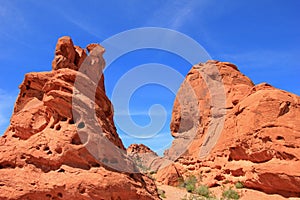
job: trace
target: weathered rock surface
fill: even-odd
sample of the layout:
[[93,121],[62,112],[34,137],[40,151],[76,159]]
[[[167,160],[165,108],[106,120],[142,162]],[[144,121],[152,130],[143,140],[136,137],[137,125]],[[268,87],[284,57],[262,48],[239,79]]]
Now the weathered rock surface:
[[148,147],[142,144],[131,144],[127,149],[127,154],[134,162],[138,169],[142,172],[146,172],[157,171],[159,167],[163,164],[164,160],[160,157]]
[[[171,123],[172,134],[175,138],[173,145],[195,131],[195,135],[188,146],[185,153],[176,160],[175,164],[185,169],[183,176],[190,174],[201,175],[202,183],[210,186],[219,185],[229,181],[233,183],[240,181],[248,188],[259,190],[271,194],[278,194],[288,197],[300,197],[300,117],[300,97],[296,95],[275,88],[265,83],[255,86],[250,79],[238,71],[237,67],[230,63],[214,61],[208,61],[207,63],[194,66],[188,74],[177,96],[174,106]],[[210,102],[214,100],[211,95],[214,85],[208,85],[199,72],[200,68],[216,66],[224,86],[226,97],[223,107],[217,108],[223,111],[216,115],[212,114],[212,110],[216,108]],[[174,176],[174,169],[157,173],[166,174],[164,180],[173,184]],[[219,129],[212,130],[208,127],[216,125],[222,128],[218,137],[213,136]],[[203,146],[210,147],[207,155],[200,153]],[[217,74],[211,73],[210,77],[217,81]],[[166,157],[170,156],[175,150],[166,151]],[[195,99],[190,98],[194,93],[197,98],[195,107]],[[186,89],[186,85],[190,85],[192,90]],[[224,123],[222,127],[220,124],[222,117]]]
[[[126,162],[131,163],[128,159],[121,160],[107,155],[107,159],[100,159],[87,148],[91,141],[89,135],[86,139],[78,133],[83,130],[87,132],[95,132],[94,127],[84,120],[90,120],[88,113],[90,101],[95,100],[94,113],[101,127],[101,133],[107,139],[107,143],[111,144],[117,149],[126,153],[123,144],[118,135],[113,120],[113,111],[111,103],[105,94],[104,79],[102,73],[105,63],[102,57],[105,48],[95,44],[87,46],[90,53],[88,58],[85,49],[75,46],[69,37],[63,37],[58,40],[55,52],[55,57],[52,63],[52,72],[28,73],[20,87],[20,93],[16,102],[10,125],[3,137],[0,138],[0,199],[113,199],[158,199],[155,183],[143,174],[120,172],[113,169],[106,163],[119,164]],[[100,152],[108,154],[116,150],[105,150],[103,146],[94,145],[96,154]],[[94,83],[90,76],[100,77],[93,95],[89,89]],[[77,100],[73,98],[74,88],[83,100],[74,104]],[[91,65],[90,69],[84,73],[80,71],[83,65]],[[82,82],[77,89],[74,84],[77,79]],[[99,47],[97,51],[92,51],[95,47]],[[73,108],[80,105],[80,109]],[[75,120],[74,116],[79,116]],[[113,155],[120,155],[115,153]]]
[[173,163],[159,168],[155,177],[156,177],[156,181],[165,185],[168,185],[176,187],[178,186],[180,180],[183,180],[183,174],[185,173],[185,169],[179,164],[177,163]]
[[127,154],[131,155],[140,154],[145,154],[147,153],[152,154],[156,156],[158,155],[148,147],[143,144],[131,144],[127,149]]

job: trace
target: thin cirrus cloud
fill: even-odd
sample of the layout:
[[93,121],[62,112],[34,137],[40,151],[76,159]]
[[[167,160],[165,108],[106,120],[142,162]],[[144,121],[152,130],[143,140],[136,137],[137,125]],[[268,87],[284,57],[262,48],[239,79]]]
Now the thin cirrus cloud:
[[179,29],[184,23],[187,19],[192,17],[193,11],[198,8],[199,4],[203,5],[204,8],[204,4],[207,1],[191,1],[187,3],[180,1],[166,1],[161,7],[160,9],[156,10],[153,14],[151,18],[145,24],[150,26],[154,24],[157,26],[157,25],[174,29]]
[[[78,7],[74,4],[69,4],[66,6],[57,6],[57,4],[53,4],[48,2],[42,2],[43,5],[47,7],[47,9],[48,9],[56,13],[62,18],[62,21],[65,21],[76,27],[91,36],[95,37],[96,39],[103,40],[107,34],[106,29],[99,29],[102,27],[103,23],[102,19],[106,17],[99,10],[95,11],[100,6],[98,5],[93,6],[95,7],[90,8],[90,14],[86,16],[85,12],[83,12],[81,7]],[[88,1],[90,5],[90,3],[92,2]]]
[[[187,20],[191,20],[196,18],[196,12],[199,16],[199,13],[201,13],[209,7],[210,3],[209,1],[205,0],[201,1],[189,1],[189,2],[182,6],[180,5],[177,7],[178,11],[177,13],[175,12],[173,17],[170,22],[170,28],[178,30],[179,29],[184,25]],[[204,22],[198,21],[202,24]],[[181,2],[182,4],[182,0],[177,2]],[[197,18],[199,17],[198,15]]]
[[0,39],[4,39],[3,40],[8,38],[26,46],[31,46],[22,40],[18,39],[18,37],[21,37],[24,31],[29,29],[28,28],[28,24],[26,22],[24,15],[21,11],[17,6],[14,6],[13,2],[7,1],[6,2],[2,2],[0,6]]
[[290,64],[295,64],[295,62],[300,52],[298,52],[291,50],[289,52],[277,50],[267,49],[259,49],[261,50],[257,50],[244,52],[229,54],[224,54],[220,56],[229,60],[236,61],[240,60],[246,63],[256,64],[253,66],[251,66],[251,68],[255,67],[259,68],[263,67],[267,67],[274,63],[279,61]]
[[23,8],[23,6],[18,4],[20,2],[8,1],[2,1],[0,5],[0,44],[4,47],[0,49],[0,59],[15,59],[14,53],[21,49],[25,48],[30,51],[35,50],[33,41],[27,39],[33,35],[36,37],[35,32],[37,28],[35,26],[33,22],[29,19],[27,10]]
[[[204,10],[210,2],[205,0],[203,1],[192,1],[188,2],[176,1],[166,1],[159,7],[152,6],[149,10],[153,10],[152,16],[150,17],[145,13],[141,14],[135,25],[129,21],[125,20],[126,18],[129,19],[137,12],[135,7],[129,6],[131,5],[126,5],[131,12],[125,13],[124,19],[129,27],[154,26],[153,25],[160,27],[165,27],[173,29],[180,29],[184,25],[186,20],[192,20],[195,16],[195,12],[199,13],[198,9]],[[49,9],[55,10],[63,19],[67,21],[81,29],[87,33],[95,37],[101,39],[105,39],[100,37],[108,34],[105,29],[99,30],[99,28],[103,22],[99,19],[106,16],[101,14],[88,16],[82,14],[78,8],[72,7],[66,13],[65,7],[63,11],[60,7],[50,5]],[[140,26],[135,26],[138,24]],[[136,3],[139,4],[139,2]]]
[[100,39],[101,32],[100,34],[99,31],[92,27],[96,27],[89,24],[88,22],[83,20],[83,18],[82,17],[80,20],[78,16],[68,14],[68,16],[66,13],[59,10],[58,10],[60,13],[64,18],[66,20],[72,24],[76,26],[89,34],[97,38],[98,39]]
[[295,50],[283,51],[285,50],[262,49],[258,49],[251,51],[243,52],[227,54],[219,55],[223,60],[227,61],[227,60],[235,64],[240,67],[241,71],[247,75],[256,85],[262,82],[266,82],[280,89],[286,90],[294,93],[300,95],[300,90],[298,86],[300,82],[297,77],[300,72],[299,64],[297,65],[298,56],[300,52]]

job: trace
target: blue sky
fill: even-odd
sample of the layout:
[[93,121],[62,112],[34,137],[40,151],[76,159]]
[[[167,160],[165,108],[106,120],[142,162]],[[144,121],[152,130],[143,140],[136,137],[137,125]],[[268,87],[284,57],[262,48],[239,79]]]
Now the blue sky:
[[[300,95],[299,80],[300,65],[298,61],[300,53],[300,1],[296,0],[283,1],[259,0],[248,1],[232,0],[219,1],[215,0],[194,0],[189,1],[173,0],[156,0],[148,1],[134,0],[86,1],[70,0],[60,1],[56,0],[48,1],[26,0],[0,0],[0,102],[0,133],[4,132],[8,124],[15,99],[18,93],[18,85],[22,82],[25,73],[36,71],[50,71],[56,40],[65,34],[71,36],[75,44],[84,47],[89,43],[100,42],[120,32],[135,28],[146,27],[162,27],[177,30],[193,38],[203,46],[213,59],[232,62],[238,66],[240,70],[256,83],[267,82],[274,86]],[[107,93],[111,96],[114,85],[122,75],[135,66],[146,63],[155,62],[171,66],[185,76],[191,67],[189,63],[175,55],[165,52],[147,49],[130,53],[121,57],[105,73]],[[137,124],[146,125],[151,121],[147,115],[149,107],[156,103],[164,106],[168,114],[167,122],[169,122],[174,96],[167,89],[157,85],[148,85],[141,88],[134,94],[130,103],[130,109]],[[169,133],[169,123],[167,123],[155,139],[134,139],[118,130],[125,144],[136,143],[144,143],[156,150],[164,149],[171,140]]]

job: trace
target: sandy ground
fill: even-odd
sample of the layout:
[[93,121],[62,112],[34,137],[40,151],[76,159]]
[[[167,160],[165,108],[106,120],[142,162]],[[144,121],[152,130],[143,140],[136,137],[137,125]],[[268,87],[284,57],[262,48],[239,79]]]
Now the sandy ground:
[[158,189],[164,190],[166,195],[166,198],[163,199],[167,200],[181,200],[187,193],[185,189],[184,189],[173,187],[166,185],[157,185]]
[[[287,200],[285,199],[294,200],[300,200],[300,198],[285,198],[279,195],[269,195],[255,190],[245,189],[238,189],[240,190],[234,189],[238,191],[241,196],[240,200]],[[162,185],[157,183],[157,187],[160,189],[165,191],[166,196],[165,200],[180,200],[187,194],[188,194],[185,189],[170,186],[166,185]],[[217,187],[215,188],[211,188],[210,191],[212,191],[217,197],[221,197],[222,191],[221,187]]]

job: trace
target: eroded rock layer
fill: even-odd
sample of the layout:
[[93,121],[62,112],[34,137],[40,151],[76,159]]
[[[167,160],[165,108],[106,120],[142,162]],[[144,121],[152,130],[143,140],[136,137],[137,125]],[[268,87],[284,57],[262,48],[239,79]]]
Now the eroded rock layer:
[[[300,196],[300,117],[300,97],[296,95],[273,87],[265,83],[254,85],[251,80],[240,72],[235,65],[226,62],[208,61],[207,63],[194,66],[190,71],[177,95],[172,115],[171,126],[172,134],[175,138],[173,145],[183,136],[192,135],[192,130],[196,130],[196,134],[183,155],[179,157],[170,169],[169,178],[167,170],[162,168],[164,176],[163,183],[174,183],[174,176],[178,173],[178,177],[190,174],[201,175],[202,183],[210,186],[219,185],[228,182],[234,183],[240,181],[247,187],[269,193],[280,194],[287,197]],[[202,68],[209,68],[213,66],[217,67],[219,75],[215,73],[208,74],[212,79],[217,81],[219,77],[224,87],[225,101],[220,109],[226,111],[221,115],[213,115],[212,110],[216,108],[210,103],[214,97],[211,93],[216,85],[208,83],[198,70]],[[223,123],[219,138],[213,136],[218,130],[208,128],[214,125],[214,120],[218,123]],[[201,157],[201,149],[207,144],[213,144],[208,155]],[[197,96],[195,109],[195,99],[190,98],[194,93]],[[191,86],[192,90],[188,90],[185,85]],[[197,108],[200,114],[194,115]],[[223,121],[215,120],[223,117]],[[167,150],[166,157],[171,152]]]
[[[52,72],[27,73],[24,80],[20,87],[20,93],[17,99],[9,128],[0,139],[0,199],[104,199],[158,199],[155,184],[151,179],[139,173],[133,174],[117,171],[106,166],[104,162],[123,162],[116,159],[99,160],[87,149],[78,132],[79,128],[90,130],[88,124],[75,120],[74,116],[85,112],[90,100],[95,100],[95,114],[97,121],[101,126],[102,133],[108,141],[121,151],[126,151],[118,135],[113,120],[113,111],[111,103],[105,94],[104,81],[102,73],[105,63],[102,57],[104,48],[96,44],[88,45],[87,50],[91,53],[88,57],[86,50],[74,45],[70,37],[63,37],[58,40],[55,52],[55,57],[52,63]],[[82,83],[81,94],[84,100],[81,109],[72,109],[74,87],[75,81],[79,76],[86,85]],[[88,95],[88,88],[93,84],[86,74],[82,74],[79,69],[85,63],[100,67],[91,69],[85,73],[101,77],[93,96]],[[95,47],[99,48],[95,54],[91,52]],[[101,69],[95,71],[92,69]]]

